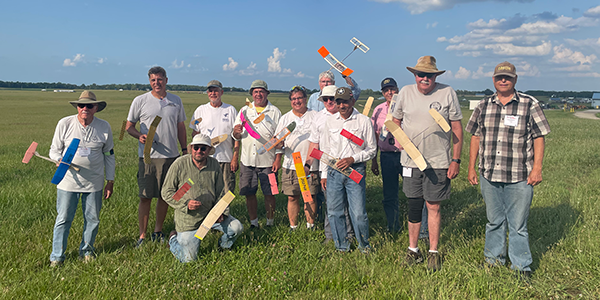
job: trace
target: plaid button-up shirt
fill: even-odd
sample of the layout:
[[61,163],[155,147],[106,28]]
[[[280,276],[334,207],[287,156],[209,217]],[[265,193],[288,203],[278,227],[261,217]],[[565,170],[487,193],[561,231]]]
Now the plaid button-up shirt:
[[516,91],[513,97],[505,106],[500,102],[495,94],[480,101],[470,118],[465,130],[476,136],[480,136],[479,154],[480,160],[479,164],[480,174],[489,181],[496,182],[513,183],[526,180],[532,169],[534,156],[533,147],[533,139],[547,135],[550,131],[549,125],[543,112],[537,100],[533,97]]

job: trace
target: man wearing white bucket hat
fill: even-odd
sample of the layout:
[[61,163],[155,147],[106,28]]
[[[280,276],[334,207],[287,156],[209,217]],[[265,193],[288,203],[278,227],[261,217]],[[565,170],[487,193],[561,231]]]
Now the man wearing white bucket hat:
[[[196,260],[200,241],[195,234],[200,225],[211,210],[228,190],[224,188],[224,182],[220,165],[216,159],[211,157],[215,150],[211,145],[211,140],[206,134],[196,134],[190,144],[192,152],[179,158],[170,166],[165,179],[161,195],[165,202],[174,209],[174,218],[176,230],[171,232],[168,242],[170,250],[177,259],[184,263]],[[229,208],[227,208],[211,228],[223,232],[218,246],[223,249],[230,249],[243,229],[241,222],[229,214]],[[193,182],[188,191],[178,200],[174,199],[175,194],[186,182]]]
[[[427,168],[422,172],[404,150],[401,154],[401,160],[403,180],[403,191],[408,199],[408,213],[409,245],[405,262],[409,265],[424,262],[418,247],[419,232],[422,216],[423,203],[426,203],[428,214],[430,250],[428,256],[428,269],[435,271],[441,268],[441,260],[438,251],[441,218],[440,205],[442,201],[450,198],[450,180],[455,178],[459,174],[460,161],[463,139],[463,134],[461,122],[462,115],[456,92],[448,85],[436,82],[436,78],[446,71],[437,69],[436,60],[433,56],[424,56],[419,58],[416,67],[406,67],[415,76],[416,84],[404,86],[397,96],[396,104],[393,114],[393,120],[399,127],[402,121],[402,127],[408,137],[417,148],[427,163]],[[451,130],[445,132],[433,117],[429,114],[430,109],[435,109],[443,118],[445,122],[450,124]]]

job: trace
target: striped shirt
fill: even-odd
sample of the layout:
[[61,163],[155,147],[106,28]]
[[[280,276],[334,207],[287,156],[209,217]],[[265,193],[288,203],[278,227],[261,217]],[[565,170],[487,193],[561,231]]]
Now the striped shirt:
[[480,101],[471,116],[465,129],[473,135],[480,137],[479,154],[480,158],[479,167],[481,175],[488,180],[494,182],[513,183],[526,180],[532,169],[534,156],[533,147],[533,139],[547,135],[550,131],[549,125],[537,99],[527,94],[516,92],[513,97],[505,106],[500,102],[495,94]]

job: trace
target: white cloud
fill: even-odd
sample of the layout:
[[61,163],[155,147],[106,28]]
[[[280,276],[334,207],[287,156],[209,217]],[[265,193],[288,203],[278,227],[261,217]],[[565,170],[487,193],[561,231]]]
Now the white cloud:
[[552,46],[550,42],[544,42],[540,45],[531,47],[523,46],[518,46],[509,43],[485,45],[484,49],[492,50],[493,53],[498,55],[517,56],[539,56],[548,54],[551,50]]
[[600,73],[594,72],[589,72],[587,73],[571,73],[570,72],[569,77],[593,77],[595,78],[600,77]]
[[460,56],[467,57],[467,56],[472,57],[476,57],[481,56],[481,52],[479,51],[466,51],[461,54],[457,54]]
[[432,28],[433,28],[437,27],[438,23],[439,22],[432,22],[434,23],[429,24],[431,23],[427,23],[426,26],[427,29]]
[[283,73],[292,73],[292,72],[291,68],[284,68],[283,71]]
[[574,51],[566,47],[562,44],[558,46],[553,47],[554,55],[550,61],[556,63],[578,64],[582,65],[583,64],[590,64],[594,63],[597,59],[596,55],[592,54],[586,57],[582,52]]
[[558,68],[554,68],[554,70],[558,71],[569,72],[578,72],[591,71],[591,66],[589,65],[573,65],[575,66],[562,67]]
[[472,77],[473,79],[486,78],[491,78],[493,74],[493,71],[486,72],[482,71],[484,70],[484,66],[479,66],[477,71],[473,72],[472,73]]
[[229,63],[223,65],[223,70],[226,71],[232,71],[236,69],[238,65],[238,62],[235,62],[233,58],[231,57],[228,58]]
[[283,71],[282,70],[280,62],[281,59],[285,58],[286,50],[282,52],[279,51],[279,48],[275,48],[273,51],[273,55],[271,56],[267,59],[268,63],[268,72],[275,72],[279,73]]
[[102,64],[108,59],[104,58],[100,58],[96,61],[100,64]]
[[296,78],[303,78],[307,76],[303,73],[301,72],[300,72],[297,73],[293,76]]
[[575,47],[588,49],[586,50],[590,51],[594,51],[598,53],[600,53],[600,38],[588,38],[590,39],[579,40],[569,39],[565,39],[566,42]]
[[471,71],[467,70],[467,69],[461,66],[457,72],[456,73],[454,77],[458,79],[468,79],[471,75]]
[[529,63],[525,61],[517,61],[514,63],[517,71],[518,76],[540,77],[541,73],[538,68],[538,67],[534,66]]
[[490,19],[487,23],[482,19],[477,20],[477,21],[470,23],[467,24],[467,27],[472,28],[497,28],[502,27],[502,26],[506,21],[506,19],[502,19],[498,20],[494,19]]
[[182,68],[184,65],[184,61],[182,60],[178,65],[177,59],[175,59],[172,63],[170,67],[176,69]]
[[70,67],[74,67],[78,64],[76,63],[82,62],[85,55],[83,54],[76,54],[73,59],[70,59],[68,58],[63,61],[63,66]]
[[256,70],[256,63],[251,62],[249,66],[245,69],[238,72],[240,75],[247,76],[253,75],[257,73]]
[[589,9],[584,12],[584,16],[592,18],[600,18],[600,5]]
[[420,14],[429,11],[436,11],[445,10],[453,8],[456,4],[460,4],[474,2],[490,1],[499,2],[519,2],[524,3],[528,2],[532,2],[535,0],[370,0],[376,2],[387,3],[398,2],[402,4],[409,10],[411,14]]
[[190,68],[191,66],[191,64],[189,64],[188,63],[187,68]]

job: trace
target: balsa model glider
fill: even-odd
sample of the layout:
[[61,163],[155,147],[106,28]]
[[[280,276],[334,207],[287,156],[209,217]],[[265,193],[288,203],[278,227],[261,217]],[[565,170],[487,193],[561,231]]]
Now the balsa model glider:
[[120,130],[119,140],[123,140],[124,135],[127,122],[125,119],[122,124],[121,131]]
[[451,128],[444,118],[438,111],[433,108],[432,107],[429,111],[429,113],[440,127],[445,131],[443,132],[449,132]]
[[278,133],[274,136],[257,151],[258,154],[261,155],[271,150],[276,145],[280,142],[284,140],[295,128],[296,126],[296,122],[294,121],[284,128]]
[[156,129],[162,118],[160,116],[156,116],[151,124],[150,128],[147,134],[147,137],[145,143],[143,155],[143,159],[145,164],[152,164],[150,155],[154,138],[156,131]]
[[205,237],[208,232],[212,227],[217,220],[223,213],[227,207],[232,201],[236,197],[231,191],[228,191],[209,212],[202,223],[199,227],[194,236],[201,240]]
[[220,135],[211,139],[211,146],[214,147],[215,147],[226,140],[229,136],[228,134],[222,134],[224,135]]
[[364,176],[352,168],[348,167],[343,170],[337,167],[336,165],[339,159],[335,158],[328,154],[318,149],[314,148],[310,154],[310,156],[326,164],[330,167],[338,171],[352,180],[358,184]]
[[369,97],[367,100],[363,110],[363,115],[367,116],[368,117],[371,107],[373,103],[374,99],[373,97]]
[[404,149],[417,166],[421,171],[425,170],[427,168],[427,164],[424,159],[422,155],[413,143],[406,134],[397,124],[392,121],[387,121],[383,124],[389,129],[392,134]]
[[[59,162],[53,159],[41,155],[36,151],[38,144],[37,142],[32,142],[32,143],[26,152],[23,159],[22,160],[23,163],[28,164],[31,159],[34,155],[42,159],[52,162],[57,165],[58,165],[62,162]],[[77,172],[81,169],[74,164],[70,164],[69,167]]]
[[304,202],[313,202],[313,198],[312,198],[307,179],[302,161],[301,154],[300,152],[296,152],[292,154],[298,180]]

